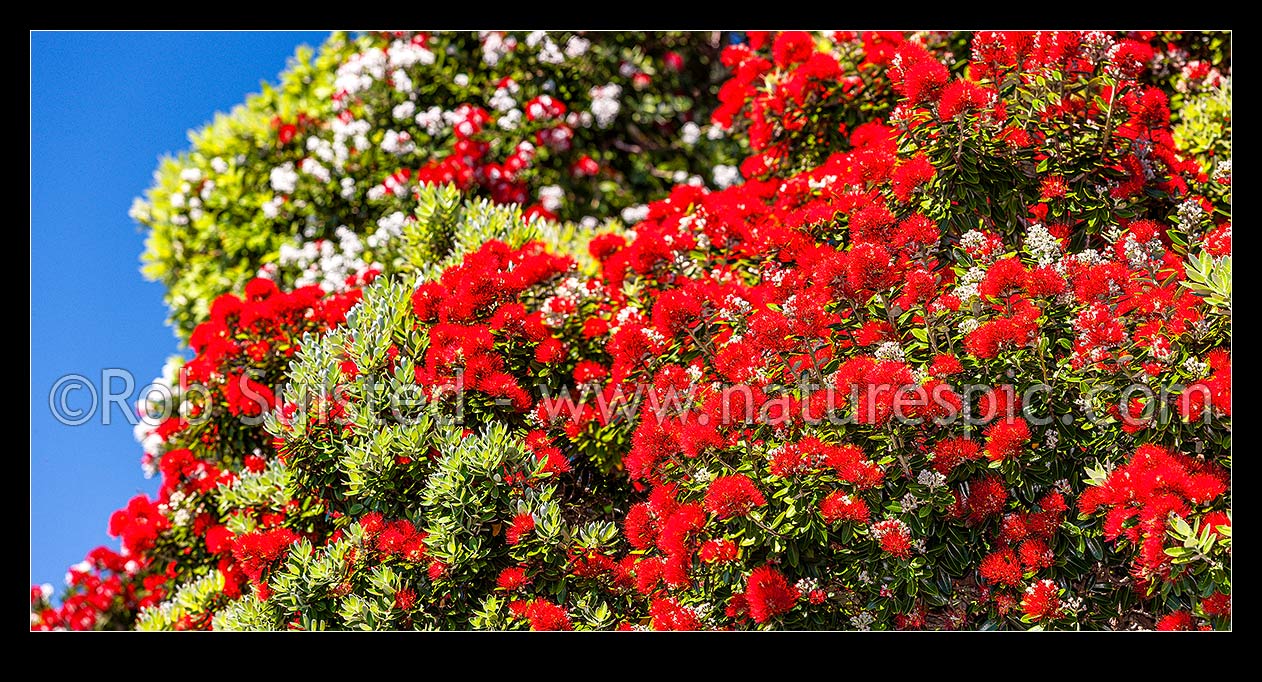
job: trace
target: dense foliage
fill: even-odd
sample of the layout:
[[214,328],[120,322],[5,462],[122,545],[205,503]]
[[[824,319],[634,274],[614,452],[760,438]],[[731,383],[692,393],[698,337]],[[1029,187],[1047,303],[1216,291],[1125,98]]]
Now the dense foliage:
[[[151,254],[197,356],[168,376],[177,397],[142,435],[163,483],[157,499],[139,496],[109,522],[124,551],[93,550],[58,608],[33,588],[33,627],[178,629],[467,628],[512,629],[1210,629],[1231,627],[1231,390],[1230,59],[1225,35],[1091,32],[750,34],[718,50],[708,35],[591,38],[545,102],[518,69],[523,128],[501,128],[487,145],[495,160],[528,130],[541,150],[570,111],[600,112],[587,83],[631,77],[631,121],[571,128],[573,144],[506,195],[480,157],[449,165],[469,126],[490,130],[468,107],[467,83],[497,83],[520,57],[540,69],[581,37],[523,36],[514,52],[497,36],[335,36],[315,63],[295,66],[282,91],[251,102],[250,111],[284,111],[279,128],[244,132],[245,112],[216,123],[188,157],[165,165],[148,209]],[[176,182],[208,179],[216,145],[234,150],[236,187],[219,210],[178,227],[170,208]],[[451,135],[400,134],[383,115],[450,90]],[[192,224],[199,235],[249,235],[259,243],[233,250],[236,267],[168,249]],[[613,183],[587,182],[564,152],[589,154]],[[705,136],[664,132],[713,104]],[[675,141],[629,153],[625,137],[648,128]],[[432,70],[400,91],[392,59]],[[685,173],[671,189],[650,179],[676,167]],[[297,218],[313,241],[293,247]],[[724,155],[745,148],[738,176]],[[659,41],[683,61],[655,56]],[[187,294],[213,299],[202,312]]]

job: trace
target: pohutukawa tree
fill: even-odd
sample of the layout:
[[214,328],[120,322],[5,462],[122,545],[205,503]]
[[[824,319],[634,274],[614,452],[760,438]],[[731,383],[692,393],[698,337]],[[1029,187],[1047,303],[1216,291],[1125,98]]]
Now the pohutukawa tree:
[[163,480],[156,499],[139,495],[108,520],[120,549],[98,548],[70,572],[60,603],[32,588],[32,628],[249,629],[1210,629],[1231,627],[1231,406],[1230,43],[1226,34],[1076,32],[681,34],[336,34],[314,55],[301,52],[279,83],[194,136],[187,154],[167,161],[134,215],[150,230],[146,272],[167,284],[173,322],[195,357],[165,369],[171,400],[145,405],[144,466]]

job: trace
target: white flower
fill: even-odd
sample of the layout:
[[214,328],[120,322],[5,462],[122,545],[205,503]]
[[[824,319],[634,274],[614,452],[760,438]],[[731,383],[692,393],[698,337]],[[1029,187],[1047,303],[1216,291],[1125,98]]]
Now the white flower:
[[1177,210],[1177,216],[1179,224],[1179,228],[1186,233],[1194,233],[1198,231],[1205,214],[1204,210],[1200,203],[1194,199],[1187,199],[1178,205]]
[[978,249],[986,244],[986,236],[981,232],[977,230],[969,230],[960,236],[960,246],[968,250]]
[[877,358],[882,359],[895,360],[901,362],[905,359],[904,352],[900,344],[895,341],[889,341],[879,344],[874,354]]
[[282,194],[292,194],[295,190],[298,179],[298,175],[290,161],[286,163],[274,168],[270,172],[270,184],[273,190]]
[[280,197],[273,197],[272,199],[262,204],[261,209],[262,213],[269,219],[273,219],[277,217],[279,213],[279,207],[283,202]]
[[1231,178],[1232,164],[1232,160],[1228,159],[1219,162],[1214,171],[1213,176],[1213,180],[1217,182],[1222,182]]
[[496,111],[505,112],[514,108],[517,103],[515,99],[507,88],[500,87],[496,89],[488,102],[491,107]]
[[544,209],[550,212],[556,212],[561,206],[564,195],[564,191],[561,187],[554,185],[542,187],[538,191],[538,197]]
[[495,66],[503,55],[509,51],[504,47],[504,41],[501,33],[492,31],[482,31],[480,37],[482,50],[483,60],[488,66]]
[[410,101],[405,101],[393,107],[392,112],[393,119],[400,121],[409,119],[413,117],[416,108],[414,103]]
[[511,109],[498,118],[497,122],[497,126],[504,130],[513,130],[517,128],[523,116],[522,111],[518,109]]
[[946,477],[942,474],[934,470],[926,469],[920,472],[917,479],[920,484],[933,489],[941,486],[946,482]]
[[303,173],[310,175],[318,180],[322,183],[328,183],[331,178],[329,170],[313,158],[308,157],[303,159],[300,163],[299,168]]
[[389,62],[392,67],[398,67],[407,68],[419,63],[426,65],[434,64],[435,55],[427,49],[416,43],[400,41],[395,41],[387,51]]
[[713,179],[716,186],[721,189],[729,187],[739,182],[741,178],[739,171],[735,166],[719,164],[713,168]]
[[138,222],[144,222],[149,220],[150,216],[150,207],[148,203],[139,197],[134,198],[128,214],[134,220]]
[[468,86],[470,81],[468,75],[462,73],[454,76],[453,81],[456,85],[463,88]]
[[590,89],[589,93],[592,98],[590,111],[596,122],[598,127],[605,128],[612,124],[620,110],[620,96],[623,89],[619,85],[611,83],[603,86],[597,86]]
[[1050,265],[1059,260],[1061,254],[1059,244],[1055,237],[1041,224],[1036,223],[1027,228],[1025,240],[1025,247],[1035,259],[1038,265]]
[[190,183],[198,183],[202,178],[202,172],[199,168],[193,167],[188,168],[181,169],[180,176],[181,180]]
[[590,41],[578,36],[572,36],[567,42],[564,49],[565,55],[569,58],[575,58],[581,56],[586,53],[590,46]]
[[388,130],[385,134],[381,143],[382,150],[392,154],[401,155],[407,154],[415,151],[416,147],[409,133],[392,130]]
[[700,128],[696,123],[689,121],[682,126],[681,131],[681,139],[685,145],[695,145],[700,138],[701,132]]
[[622,210],[620,215],[622,222],[626,225],[634,225],[639,223],[646,219],[650,210],[647,205],[628,206]]
[[211,168],[218,174],[222,174],[228,171],[228,164],[220,157],[213,157],[210,162]]

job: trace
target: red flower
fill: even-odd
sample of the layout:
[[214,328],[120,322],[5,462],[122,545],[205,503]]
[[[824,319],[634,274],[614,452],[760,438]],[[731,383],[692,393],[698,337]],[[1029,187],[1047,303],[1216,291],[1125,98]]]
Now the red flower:
[[1042,199],[1053,199],[1062,198],[1067,195],[1068,187],[1064,177],[1060,175],[1049,175],[1042,180],[1040,186],[1040,195]]
[[871,528],[872,534],[879,542],[882,550],[895,557],[905,559],[911,557],[911,540],[910,531],[905,523],[897,519],[886,519],[873,524]]
[[1187,611],[1176,611],[1161,618],[1156,627],[1157,631],[1186,631],[1195,629],[1192,614]]
[[785,67],[804,62],[815,52],[815,44],[809,33],[801,31],[787,31],[777,35],[773,43],[772,52],[775,63],[781,67]]
[[721,539],[709,540],[702,544],[699,554],[702,561],[707,563],[718,564],[734,561],[738,557],[739,549],[735,543],[722,537]]
[[652,601],[649,608],[649,612],[652,619],[652,629],[660,631],[691,631],[704,629],[704,625],[694,610],[679,604],[674,599],[666,598],[657,598]]
[[215,525],[206,532],[205,538],[206,550],[212,554],[219,554],[231,551],[233,541],[236,537],[225,525]]
[[722,520],[738,516],[745,516],[752,508],[766,505],[766,500],[750,478],[741,474],[715,478],[706,492],[705,503],[706,509]]
[[502,570],[497,579],[497,585],[499,588],[509,592],[514,592],[532,582],[522,567],[509,567]]
[[401,588],[395,592],[394,600],[396,608],[404,611],[408,611],[412,609],[416,600],[416,595],[415,591],[409,588]]
[[795,587],[790,586],[782,574],[771,566],[763,566],[753,570],[748,579],[744,595],[751,617],[760,624],[790,611],[794,606],[800,595]]
[[825,520],[831,524],[843,521],[858,523],[867,523],[869,519],[869,508],[864,501],[839,490],[831,492],[821,503],[821,512]]
[[528,513],[522,513],[515,516],[509,527],[505,533],[505,538],[508,545],[516,545],[521,541],[522,537],[530,533],[535,527],[535,521],[532,515]]
[[1201,601],[1202,611],[1208,616],[1230,616],[1231,612],[1231,599],[1230,595],[1220,592],[1216,592]]
[[1019,417],[996,422],[986,429],[985,434],[987,439],[985,451],[987,458],[993,461],[1001,461],[1012,458],[1022,452],[1024,445],[1030,441],[1030,433],[1027,422]]
[[566,631],[574,629],[564,608],[541,598],[529,603],[524,610],[525,617],[529,620],[532,630],[539,631]]
[[1005,547],[986,556],[980,564],[980,573],[985,580],[995,584],[1016,587],[1021,581],[1023,573],[1019,559],[1011,548]]
[[238,537],[234,542],[232,549],[233,556],[247,577],[258,587],[264,582],[263,576],[287,551],[289,547],[299,539],[297,535],[287,528],[274,528],[266,531],[255,531]]
[[1025,613],[1032,621],[1041,622],[1056,620],[1062,616],[1062,605],[1059,595],[1059,590],[1054,582],[1050,580],[1040,580],[1030,585],[1026,590],[1020,605]]
[[974,480],[970,484],[966,504],[969,515],[969,521],[975,524],[982,523],[987,519],[1002,512],[1008,494],[1006,485],[1002,476],[993,474]]

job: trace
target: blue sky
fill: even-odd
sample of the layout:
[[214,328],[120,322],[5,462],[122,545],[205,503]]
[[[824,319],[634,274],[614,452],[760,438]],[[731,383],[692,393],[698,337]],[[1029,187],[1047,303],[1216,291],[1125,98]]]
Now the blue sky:
[[[108,426],[99,415],[81,426],[64,426],[53,417],[48,396],[59,377],[78,372],[99,386],[104,369],[120,368],[131,372],[141,386],[157,375],[166,357],[180,349],[166,324],[162,285],[144,280],[139,271],[144,235],[127,214],[133,198],[145,191],[160,158],[187,147],[187,131],[209,122],[216,111],[227,111],[266,80],[274,81],[298,45],[322,43],[323,32],[109,33],[40,32],[31,34],[31,296],[31,502],[31,584],[50,582],[60,590],[65,569],[98,544],[118,545],[105,531],[109,515],[138,492],[156,492],[157,480],[145,480],[139,466],[140,449],[120,409],[115,407]],[[70,408],[87,407],[86,392],[68,393]]]

